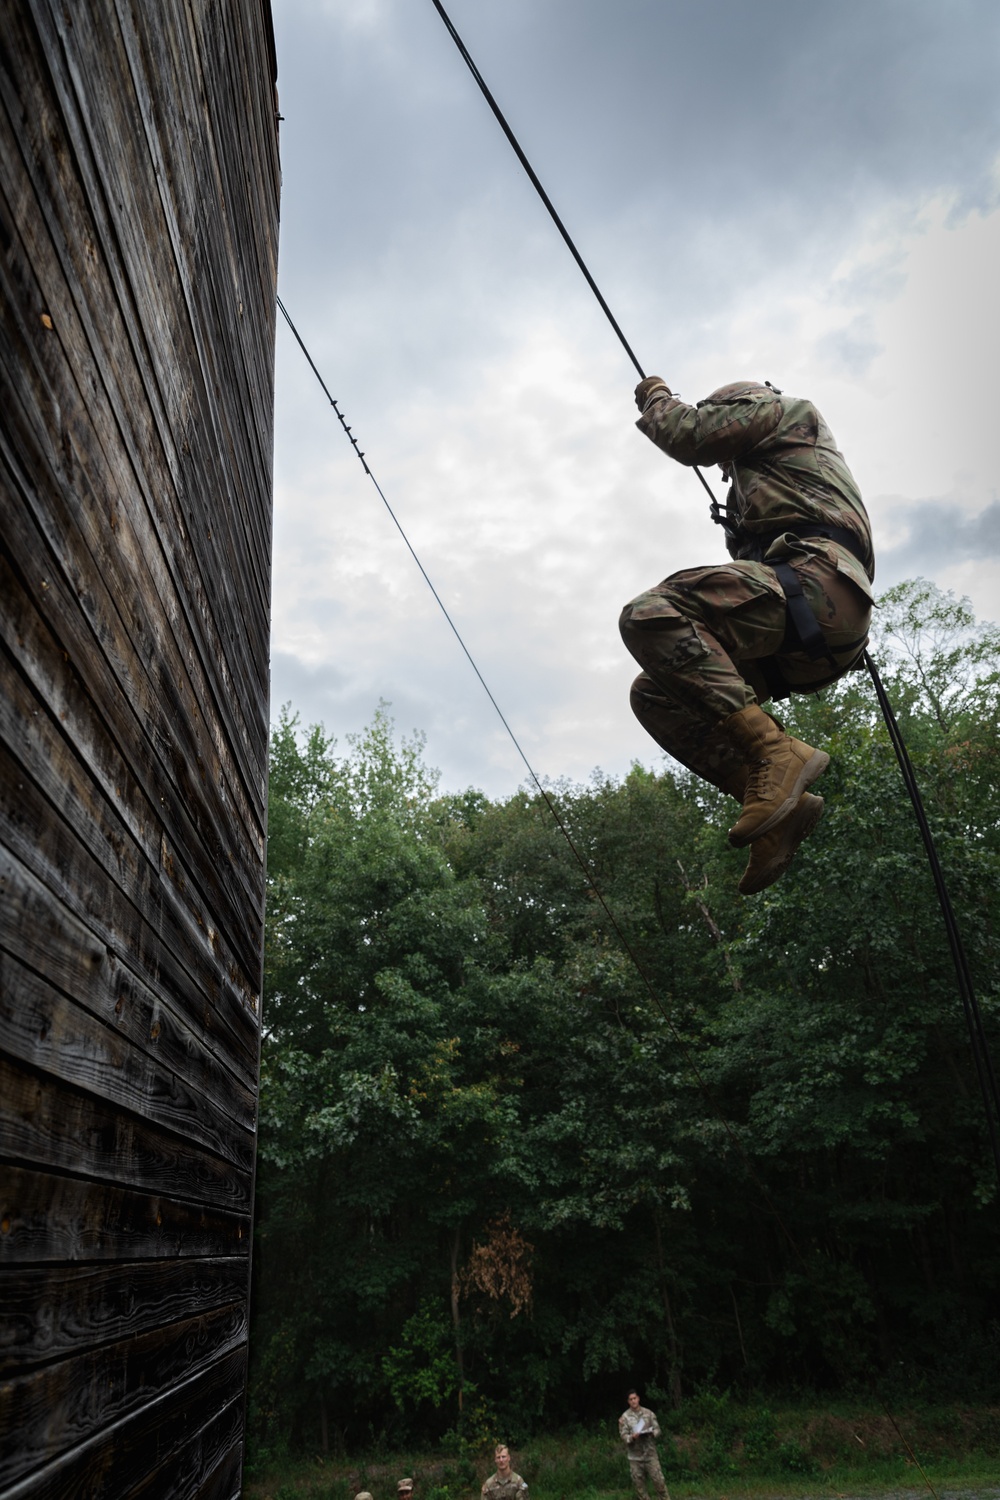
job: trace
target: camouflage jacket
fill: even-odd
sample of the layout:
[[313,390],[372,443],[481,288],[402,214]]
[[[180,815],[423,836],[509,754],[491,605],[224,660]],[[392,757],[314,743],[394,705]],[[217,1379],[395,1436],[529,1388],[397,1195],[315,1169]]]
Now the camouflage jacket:
[[505,1477],[496,1472],[486,1480],[481,1489],[482,1500],[528,1500],[528,1486],[521,1476],[511,1470]]
[[[655,1441],[661,1434],[654,1412],[641,1406],[634,1410],[630,1407],[625,1410],[619,1419],[619,1432],[622,1439],[626,1444],[630,1460],[648,1457],[655,1452]],[[640,1425],[644,1430],[637,1436],[633,1436]]]
[[[776,561],[797,551],[826,553],[870,598],[874,562],[869,521],[858,488],[822,416],[811,402],[751,386],[743,390],[730,388],[720,399],[711,397],[692,407],[661,388],[653,390],[637,425],[664,452],[686,466],[719,463],[730,486],[726,506],[728,551],[732,557]],[[856,537],[863,562],[844,546],[821,539],[781,539],[783,526],[824,525],[845,528]]]

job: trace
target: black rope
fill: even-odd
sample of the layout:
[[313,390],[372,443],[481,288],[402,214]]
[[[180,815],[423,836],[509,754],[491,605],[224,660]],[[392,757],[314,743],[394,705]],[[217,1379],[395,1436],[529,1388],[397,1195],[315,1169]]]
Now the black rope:
[[307,360],[374,487],[477,678],[498,716],[537,790],[568,846],[587,883],[639,977],[652,1003],[662,1016],[712,1114],[718,1120],[761,1196],[762,1201],[777,1223],[791,1251],[805,1270],[806,1262],[731,1123],[719,1108],[687,1043],[663,1003],[651,978],[608,903],[585,856],[580,852],[557,805],[538,776],[417,554],[359,447],[336,401],[331,394],[280,297],[277,305]]
[[[1000,1099],[989,1049],[964,950],[933,841],[899,729],[871,659],[866,652],[865,657],[897,756],[906,786],[912,800],[932,870],[958,977],[959,987],[984,1101],[999,1186],[1000,1182],[1000,1145],[996,1125],[1000,1117]],[[643,376],[642,368],[569,234],[440,0],[432,1],[507,138],[639,374]],[[712,518],[725,525],[721,507],[700,469],[692,465],[694,472],[710,499]]]
[[903,737],[880,675],[869,653],[865,651],[864,658],[914,812],[930,866],[953,960],[985,1112],[997,1177],[1000,1184],[1000,1093],[981,1011],[975,991],[971,971],[916,778]]
[[[663,1018],[707,1106],[721,1126],[795,1260],[825,1299],[825,1287],[817,1280],[777,1206],[756,1169],[734,1126],[718,1106],[687,1042],[664,1005],[646,969],[620,925],[597,882],[590,865],[577,846],[560,811],[536,773],[388,501],[346,421],[337,401],[333,398],[280,296],[276,302],[371,481],[487,696],[568,847],[622,947],[634,967],[650,999]],[[869,1374],[868,1386],[882,1407],[934,1500],[939,1494]]]
[[337,401],[333,398],[282,300],[278,296],[277,305],[308,362],[383,504],[428,587],[461,649],[500,720],[535,786],[562,833],[595,896],[640,976],[651,998],[671,1026],[672,1022],[643,966],[613,914],[595,880],[590,866],[578,849],[557,807],[532,765],[496,699],[370,467],[340,409]]
[[[641,379],[645,378],[644,371],[573,240],[526,156],[495,99],[447,13],[439,0],[431,0],[434,5],[525,171],[549,213],[559,232],[639,375]],[[707,493],[712,504],[713,519],[720,520],[718,502],[698,466],[692,466],[694,473]]]
[[432,1],[515,153],[546,208],[639,375],[640,379],[644,378],[644,371],[567,230],[467,49],[440,1]]

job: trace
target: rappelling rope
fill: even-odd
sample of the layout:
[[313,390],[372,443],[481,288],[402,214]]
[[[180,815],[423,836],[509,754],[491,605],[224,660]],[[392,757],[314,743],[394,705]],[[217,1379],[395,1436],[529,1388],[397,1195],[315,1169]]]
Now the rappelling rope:
[[338,403],[331,394],[282,300],[278,296],[277,305],[324,392],[367,475],[371,480],[392,521],[431,592],[461,649],[498,716],[539,794],[548,809],[624,951],[631,961],[651,1001],[663,1018],[711,1112],[720,1123],[796,1257],[805,1268],[805,1261],[732,1125],[718,1107],[690,1049],[662,1001],[656,987],[596,881],[592,867],[577,846],[557,804],[536,772],[490,688],[370,467]]
[[[614,914],[596,880],[590,864],[578,848],[559,809],[533,767],[492,692],[383,491],[337,401],[332,396],[280,296],[276,303],[335,413],[342,428],[453,633],[567,845],[621,945],[633,965],[651,1001],[663,1019],[709,1109],[722,1128],[790,1250],[791,1254],[820,1293],[826,1291],[812,1272],[791,1231],[757,1171],[736,1130],[716,1102],[688,1044],[663,1003],[645,967]],[[930,1493],[938,1500],[935,1488],[890,1409],[869,1377],[870,1389],[887,1416],[909,1458],[920,1473]]]
[[976,994],[969,965],[937,851],[916,778],[903,737],[881,678],[867,649],[863,659],[872,681],[902,776],[911,800],[930,866],[951,950],[977,1074],[983,1099],[992,1150],[998,1177],[1000,1181],[1000,1138],[997,1131],[1000,1118],[1000,1092],[981,1010]]
[[[560,234],[641,379],[645,379],[645,372],[612,311],[516,137],[440,0],[431,0],[434,5],[459,51],[531,182],[546,208]],[[713,515],[717,503],[710,486],[697,466],[691,466],[694,473],[706,491],[713,506]]]
[[[528,770],[528,774],[553,817],[567,843],[589,886],[592,890],[625,952],[634,964],[649,997],[663,1016],[669,1026],[673,1029],[673,1022],[661,1003],[658,993],[642,962],[621,927],[595,879],[589,863],[579,850],[561,812],[526,754],[519,739],[508,721],[504,711],[494,697],[489,685],[475,662],[475,658],[462,638],[462,634],[450,614],[426,569],[417,554],[397,515],[385,497],[385,493],[372,471],[338,404],[330,394],[327,385],[315,365],[315,361],[306,346],[285,305],[279,297],[277,305],[281,314],[304,355],[324,394],[336,414],[337,418],[361,463],[361,467],[375,486],[379,497],[387,510],[409,553],[420,571],[421,576],[438,604],[438,608],[447,620],[452,634],[459,644],[466,659],[480,682],[481,687],[495,709],[499,719],[510,737],[511,742]],[[675,1037],[684,1049],[691,1066],[702,1084],[700,1077],[681,1036],[675,1030]],[[708,1093],[708,1085],[703,1085]]]
[[[1000,1118],[1000,1095],[969,967],[913,772],[886,694],[868,652],[865,657],[927,851],[954,961],[974,1059],[983,1098],[999,1187],[1000,1183],[1000,1143],[997,1132],[997,1122]],[[440,0],[431,0],[501,127],[639,374],[643,376],[642,368],[580,254]],[[720,518],[721,510],[712,489],[699,469],[691,466],[711,500],[713,520]]]
[[[280,297],[277,304],[380,498],[549,811],[656,1009],[660,1012],[713,1114],[719,1121],[792,1252],[808,1274],[806,1262],[732,1125],[718,1108],[686,1042],[671,1019],[643,965],[600,890],[587,860],[580,852],[558,808],[532,766],[371,469],[336,400],[332,396]],[[994,1101],[999,1099],[988,1046],[967,963],[909,760],[878,674],[866,652],[866,660],[917,817],[932,866],[960,982],[962,998],[987,1115],[999,1181],[1000,1158],[988,1087],[991,1082]],[[638,373],[644,379],[644,372],[613,314],[440,1],[432,1],[505,134]],[[885,1401],[877,1398],[930,1493],[938,1494]],[[695,468],[696,476],[712,501],[713,515],[719,510],[715,496],[700,470]],[[875,1395],[874,1381],[868,1381]]]

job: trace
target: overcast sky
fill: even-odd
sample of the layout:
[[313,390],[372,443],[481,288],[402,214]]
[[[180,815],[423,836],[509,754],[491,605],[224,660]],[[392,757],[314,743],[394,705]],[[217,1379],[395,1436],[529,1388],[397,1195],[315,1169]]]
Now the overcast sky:
[[[874,525],[880,587],[918,573],[971,598],[981,618],[1000,618],[1000,470],[995,403],[1000,326],[1000,6],[990,0],[449,0],[448,10],[642,363],[693,401],[733,378],[766,379],[818,403],[860,483]],[[634,370],[541,205],[429,0],[273,0],[278,57],[283,179],[279,291],[411,540],[540,775],[586,780],[594,766],[622,775],[633,760],[663,764],[627,708],[634,667],[616,631],[622,604],[672,571],[726,556],[698,483],[635,431]],[[510,793],[524,770],[286,327],[278,320],[271,717],[286,703],[342,740],[388,699],[400,730],[422,729],[445,788]]]

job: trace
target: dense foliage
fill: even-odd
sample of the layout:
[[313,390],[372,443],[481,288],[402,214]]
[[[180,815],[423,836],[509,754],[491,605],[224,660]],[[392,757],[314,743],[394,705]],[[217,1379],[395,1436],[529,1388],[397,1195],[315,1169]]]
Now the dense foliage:
[[[500,1431],[512,1437],[617,1409],[628,1380],[665,1408],[693,1389],[846,1391],[874,1377],[882,1389],[973,1395],[995,1381],[998,1337],[997,1188],[953,970],[918,833],[867,678],[855,673],[820,698],[795,700],[787,721],[832,752],[825,818],[783,881],[750,901],[735,892],[743,858],[724,841],[733,804],[676,768],[549,789],[650,983],[639,975],[536,792],[493,803],[477,792],[439,797],[417,741],[397,745],[384,711],[342,756],[324,734],[284,716],[272,739],[265,1025],[252,1340],[251,1429],[259,1441],[364,1444]],[[999,631],[977,626],[965,607],[919,582],[885,597],[877,651],[916,766],[992,1036],[1000,1007],[996,930],[1000,898]]]

